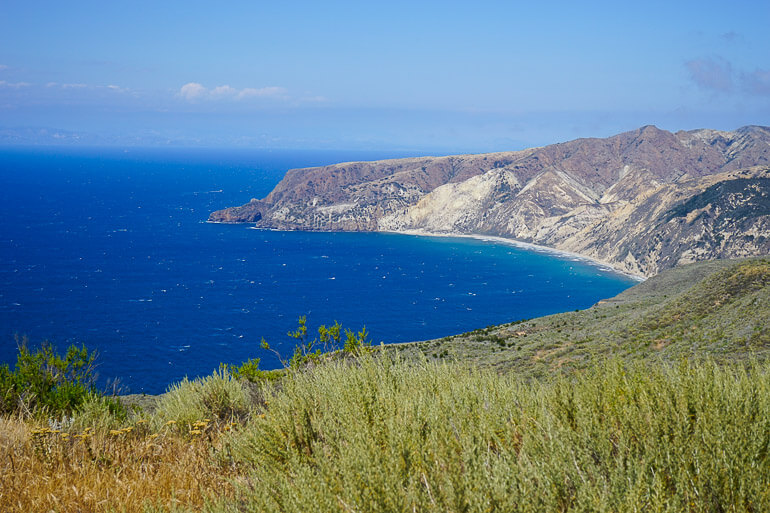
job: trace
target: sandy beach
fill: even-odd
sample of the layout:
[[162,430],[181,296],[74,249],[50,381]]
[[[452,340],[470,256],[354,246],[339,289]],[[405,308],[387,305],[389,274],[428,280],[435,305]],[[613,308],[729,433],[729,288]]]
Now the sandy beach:
[[618,273],[629,277],[640,282],[645,281],[647,277],[625,271],[611,264],[576,253],[557,249],[504,237],[488,235],[455,233],[447,232],[433,232],[418,229],[414,230],[387,231],[384,233],[393,233],[407,235],[434,237],[457,238],[468,238],[512,246],[523,249],[543,253],[547,253],[559,257],[582,261],[595,266],[604,271]]

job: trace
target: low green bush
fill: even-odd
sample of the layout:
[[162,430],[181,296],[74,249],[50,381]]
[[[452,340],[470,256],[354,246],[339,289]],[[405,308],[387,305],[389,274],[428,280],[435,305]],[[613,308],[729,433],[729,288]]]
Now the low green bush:
[[285,373],[283,369],[271,370],[265,370],[259,369],[260,358],[252,358],[238,365],[221,364],[221,368],[230,373],[234,378],[243,379],[252,383],[261,383],[274,381],[281,378]]
[[117,397],[109,397],[98,394],[90,394],[78,408],[73,413],[69,429],[73,431],[82,431],[86,428],[90,428],[98,431],[106,431],[122,427],[128,421],[128,411],[123,405]]
[[71,345],[63,356],[58,353],[51,343],[45,342],[36,350],[29,349],[27,339],[19,341],[16,366],[12,371],[7,364],[0,366],[0,413],[45,414],[52,416],[69,415],[87,400],[90,395],[97,393],[95,385],[96,376],[94,368],[97,353],[89,351],[85,346]]
[[248,413],[249,409],[247,393],[240,381],[223,368],[209,376],[192,380],[186,378],[179,382],[170,386],[168,390],[159,400],[154,417],[155,422],[158,426],[172,422],[180,429],[187,430],[196,422],[206,418],[213,419],[228,420],[245,417]]
[[451,364],[428,362],[412,365],[382,356],[364,356],[355,362],[335,361],[286,376],[279,387],[265,393],[266,411],[233,436],[231,446],[235,461],[253,469],[239,501],[243,511],[728,511],[770,511],[770,364],[718,366],[712,363],[651,366],[610,361],[581,374],[537,382]]

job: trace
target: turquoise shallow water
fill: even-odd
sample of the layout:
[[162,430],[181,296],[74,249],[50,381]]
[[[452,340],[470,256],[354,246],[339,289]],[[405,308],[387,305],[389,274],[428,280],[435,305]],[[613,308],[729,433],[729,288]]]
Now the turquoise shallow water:
[[0,324],[0,362],[14,362],[16,347],[14,334],[27,335],[33,343],[47,339],[62,347],[80,341],[100,352],[100,384],[118,378],[125,391],[157,393],[177,379],[210,373],[221,362],[236,363],[253,356],[262,357],[265,369],[278,366],[276,357],[257,348],[262,336],[287,356],[292,348],[285,332],[295,327],[298,316],[307,315],[312,329],[335,320],[356,330],[365,324],[376,342],[400,342],[440,337],[493,324],[585,307],[632,286],[633,280],[583,262],[472,239],[418,237],[392,234],[275,232],[254,230],[244,225],[223,225],[204,223],[210,211],[264,196],[289,168],[402,155],[341,152],[274,152],[162,150],[93,150],[85,151],[0,149]]

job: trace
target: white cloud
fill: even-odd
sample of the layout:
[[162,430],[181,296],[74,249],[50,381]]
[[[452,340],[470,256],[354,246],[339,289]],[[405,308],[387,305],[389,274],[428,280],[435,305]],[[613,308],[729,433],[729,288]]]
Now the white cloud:
[[66,90],[72,89],[76,90],[81,89],[95,90],[106,89],[116,92],[125,93],[131,90],[112,84],[104,86],[98,85],[91,85],[83,83],[60,83],[52,81],[45,84],[46,88],[58,88]]
[[103,87],[107,89],[114,92],[121,93],[128,93],[132,91],[130,89],[121,87],[117,85],[111,84]]
[[288,98],[288,93],[285,88],[276,86],[269,86],[261,88],[249,88],[237,89],[227,85],[222,85],[209,89],[198,83],[191,82],[182,86],[179,92],[179,96],[188,101],[227,99],[238,101],[253,98],[267,98],[284,99]]
[[0,64],[0,71],[2,71],[8,69],[9,67],[8,65]]
[[181,87],[179,94],[181,97],[189,101],[195,100],[203,96],[207,93],[207,89],[199,83],[195,83],[191,82],[186,84]]
[[4,80],[0,81],[0,87],[5,87],[9,88],[18,89],[27,87],[31,86],[31,84],[26,82],[17,82],[13,83]]
[[269,86],[258,89],[252,88],[243,88],[238,94],[239,99],[254,97],[284,97],[288,94],[285,88],[274,86]]
[[237,90],[228,85],[221,85],[223,86],[218,86],[211,90],[211,95],[214,97],[228,97],[235,96],[238,92]]

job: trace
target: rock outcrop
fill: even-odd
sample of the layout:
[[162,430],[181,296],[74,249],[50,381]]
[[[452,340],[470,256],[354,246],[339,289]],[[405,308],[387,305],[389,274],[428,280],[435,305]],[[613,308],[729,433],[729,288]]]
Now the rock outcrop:
[[701,260],[770,254],[770,128],[751,126],[729,132],[698,130],[673,133],[650,126],[604,139],[583,139],[523,151],[350,163],[290,171],[266,198],[210,214],[211,222],[253,222],[260,227],[285,230],[362,231],[411,231],[495,235],[579,253],[608,263],[628,272],[649,276],[678,264]]

